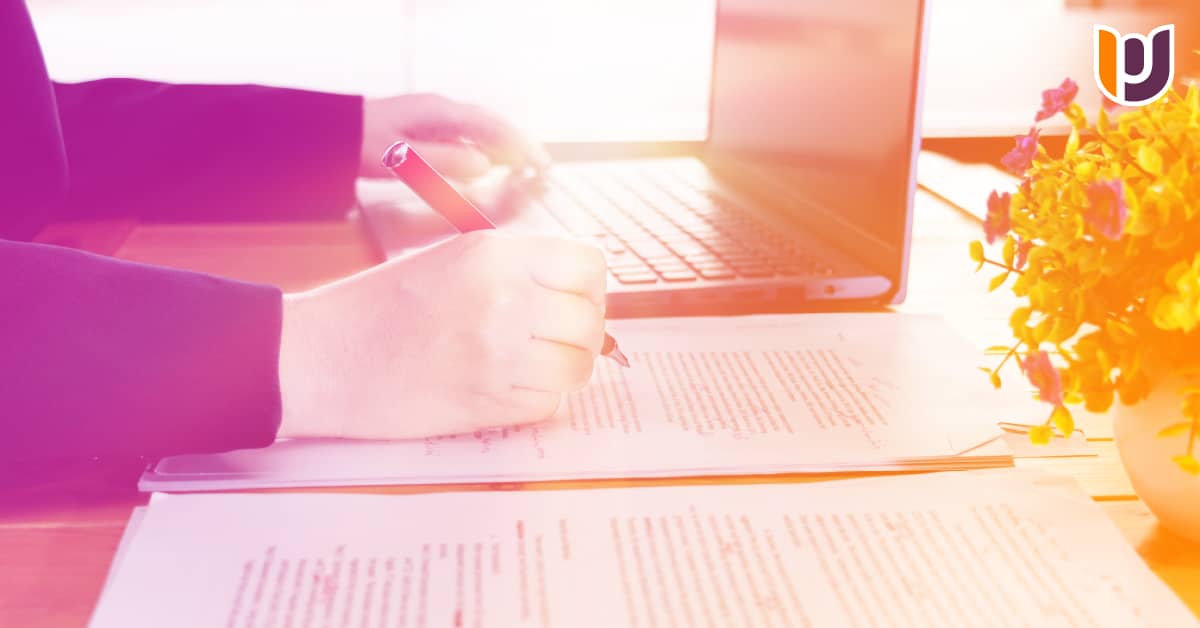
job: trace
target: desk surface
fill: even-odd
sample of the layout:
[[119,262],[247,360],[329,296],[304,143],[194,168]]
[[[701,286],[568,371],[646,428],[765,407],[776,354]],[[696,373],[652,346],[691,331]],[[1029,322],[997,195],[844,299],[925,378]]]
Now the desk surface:
[[[132,507],[146,502],[133,488],[141,466],[135,462],[110,461],[105,464],[66,469],[40,487],[0,490],[0,626],[84,626],[90,615]],[[304,289],[365,268],[377,261],[357,224],[351,222],[262,225],[139,225],[127,222],[52,225],[38,238],[124,257],[279,285],[286,290]],[[920,192],[915,223],[910,294],[900,311],[941,313],[960,333],[981,347],[1004,341],[1012,296],[1001,293],[985,294],[985,278],[974,276],[966,255],[966,242],[979,234],[979,223]],[[1116,452],[1106,416],[1082,416],[1080,422],[1099,457],[1019,460],[1017,465],[1073,475],[1111,517],[1149,566],[1200,616],[1200,548],[1164,531],[1134,494]],[[398,493],[431,490],[504,490],[627,485],[763,481],[782,482],[826,480],[793,476],[788,477],[664,480],[615,482],[562,482],[534,485],[381,488],[365,491]]]

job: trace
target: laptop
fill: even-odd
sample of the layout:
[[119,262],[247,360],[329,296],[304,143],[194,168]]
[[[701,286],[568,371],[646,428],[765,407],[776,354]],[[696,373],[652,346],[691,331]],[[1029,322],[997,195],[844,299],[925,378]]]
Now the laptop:
[[[775,1],[767,0],[717,0],[707,137],[699,142],[551,145],[557,164],[536,181],[514,175],[470,190],[471,197],[504,229],[565,235],[593,242],[605,250],[609,266],[608,313],[610,317],[722,314],[869,308],[904,300],[914,190],[926,32],[926,2],[919,0]],[[368,227],[387,256],[404,253],[409,245],[382,217],[368,215],[388,209],[363,205]]]

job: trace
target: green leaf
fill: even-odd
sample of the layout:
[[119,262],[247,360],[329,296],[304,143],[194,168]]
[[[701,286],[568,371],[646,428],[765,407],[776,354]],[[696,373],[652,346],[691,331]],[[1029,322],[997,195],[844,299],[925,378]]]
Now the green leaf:
[[970,258],[977,263],[976,272],[982,268],[984,264],[984,249],[981,241],[976,240],[969,243],[969,250]]
[[989,292],[994,291],[998,288],[1003,285],[1008,278],[1010,273],[1009,272],[1005,272],[993,277],[990,281],[988,290]]
[[1014,309],[1009,320],[1010,327],[1015,331],[1016,329],[1025,327],[1032,313],[1032,308],[1028,307],[1019,307]]
[[1137,163],[1141,168],[1155,176],[1161,176],[1163,172],[1163,160],[1161,154],[1147,142],[1140,147],[1137,156]]
[[1052,434],[1051,428],[1046,425],[1038,425],[1030,427],[1029,434],[1030,442],[1036,445],[1047,445],[1050,441]]
[[1200,462],[1194,456],[1187,454],[1174,456],[1172,459],[1182,470],[1192,475],[1200,475]]
[[1069,438],[1074,432],[1075,426],[1073,417],[1068,409],[1064,406],[1059,405],[1055,408],[1051,415],[1051,420],[1054,424],[1064,436]]
[[1073,125],[1073,127],[1064,150],[1064,159],[1067,159],[1073,156],[1078,152],[1080,141],[1079,131],[1078,127]]
[[1167,438],[1181,436],[1188,434],[1191,429],[1192,423],[1190,422],[1182,422],[1170,425],[1160,430],[1156,436],[1162,438]]

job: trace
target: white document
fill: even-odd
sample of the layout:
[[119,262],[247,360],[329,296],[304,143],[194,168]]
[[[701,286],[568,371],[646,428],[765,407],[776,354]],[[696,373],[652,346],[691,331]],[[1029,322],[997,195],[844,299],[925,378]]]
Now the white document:
[[90,624],[95,628],[235,626],[240,628],[385,626],[406,627],[551,627],[928,626],[1196,626],[1191,613],[1144,564],[1104,513],[1070,480],[1012,469],[821,483],[406,495],[304,494],[233,494],[169,495],[153,501],[113,581],[104,592]]
[[116,549],[105,581],[105,588],[109,587],[115,580],[119,569],[137,532],[146,513],[148,507],[140,506],[132,509],[129,519],[127,523],[120,543]]
[[986,201],[992,191],[1002,192],[1016,190],[1020,179],[990,164],[968,164],[929,150],[922,150],[919,155],[917,176],[919,184],[956,207],[982,220],[986,218]]
[[609,326],[634,366],[624,370],[605,358],[598,360],[592,381],[584,391],[567,397],[554,421],[419,441],[387,442],[294,440],[263,449],[166,459],[142,477],[140,488],[150,491],[210,490],[230,488],[371,484],[493,482],[563,479],[882,470],[922,467],[955,469],[1012,464],[1009,450],[999,439],[998,419],[1022,415],[1034,403],[1019,392],[993,390],[975,368],[983,359],[970,345],[953,334],[938,317],[884,314],[835,314],[615,321]]

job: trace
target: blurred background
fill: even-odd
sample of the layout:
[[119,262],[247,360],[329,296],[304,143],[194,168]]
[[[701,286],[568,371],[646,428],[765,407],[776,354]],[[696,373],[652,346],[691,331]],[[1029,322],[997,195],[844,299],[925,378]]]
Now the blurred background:
[[[407,92],[435,92],[493,107],[545,141],[698,140],[706,135],[715,0],[28,0],[53,77],[66,82],[109,76],[128,76],[180,82],[251,82],[373,95]],[[932,0],[924,125],[926,137],[1003,136],[1027,130],[1043,90],[1072,75],[1081,85],[1081,103],[1091,111],[1101,103],[1091,75],[1092,23],[1104,23],[1124,31],[1149,29],[1169,21],[1178,23],[1180,73],[1195,72],[1195,1],[1184,0]],[[720,0],[724,2],[768,2],[772,0]]]

